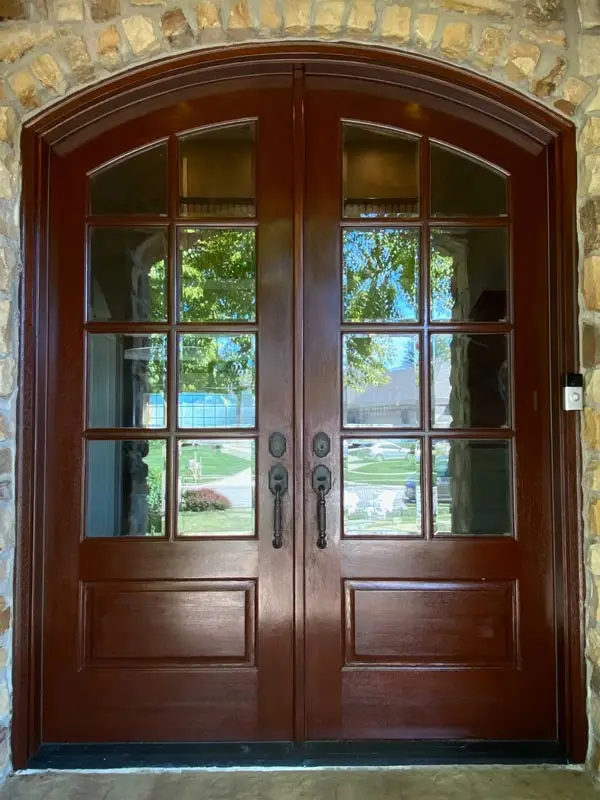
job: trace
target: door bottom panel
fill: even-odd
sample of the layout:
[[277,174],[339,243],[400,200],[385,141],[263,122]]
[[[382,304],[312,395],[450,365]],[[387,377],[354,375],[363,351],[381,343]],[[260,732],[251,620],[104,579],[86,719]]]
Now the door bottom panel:
[[562,745],[555,741],[427,741],[423,740],[403,741],[316,741],[303,743],[283,742],[216,743],[54,744],[42,745],[28,763],[29,769],[91,769],[95,770],[150,767],[173,768],[199,768],[206,767],[227,768],[274,767],[350,767],[464,764],[530,764],[541,763],[564,764],[568,762]]

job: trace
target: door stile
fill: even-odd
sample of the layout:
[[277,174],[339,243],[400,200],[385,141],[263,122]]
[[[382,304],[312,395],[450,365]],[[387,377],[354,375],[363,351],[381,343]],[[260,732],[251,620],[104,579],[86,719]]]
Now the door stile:
[[293,413],[294,470],[293,475],[294,494],[293,517],[294,569],[294,738],[298,743],[306,740],[305,683],[305,521],[304,485],[305,481],[304,418],[304,220],[306,165],[305,112],[304,108],[305,94],[304,66],[294,68],[293,81],[293,203],[294,208],[293,233]]

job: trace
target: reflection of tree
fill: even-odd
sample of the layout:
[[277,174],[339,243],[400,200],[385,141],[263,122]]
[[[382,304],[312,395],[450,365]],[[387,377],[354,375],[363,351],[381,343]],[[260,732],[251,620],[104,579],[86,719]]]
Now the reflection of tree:
[[[186,322],[236,321],[253,320],[255,316],[255,239],[253,230],[183,230],[180,235],[180,272],[179,276],[180,318]],[[190,335],[182,336],[180,371],[180,391],[234,394],[238,400],[238,416],[241,412],[242,392],[253,389],[255,361],[253,336],[245,335],[229,337]],[[164,262],[152,268],[150,275],[150,289],[152,293],[162,293],[164,285]]]

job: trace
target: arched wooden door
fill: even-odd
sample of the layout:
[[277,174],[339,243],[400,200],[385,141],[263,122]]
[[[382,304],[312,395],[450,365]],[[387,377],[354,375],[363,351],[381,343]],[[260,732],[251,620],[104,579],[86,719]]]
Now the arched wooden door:
[[549,366],[547,170],[544,150],[524,137],[509,140],[483,115],[454,114],[424,94],[419,103],[387,87],[281,69],[279,75],[239,81],[121,124],[82,144],[65,145],[51,156],[51,252],[47,307],[49,383],[46,440],[42,738],[43,743],[359,740],[489,740],[554,742],[558,739]]

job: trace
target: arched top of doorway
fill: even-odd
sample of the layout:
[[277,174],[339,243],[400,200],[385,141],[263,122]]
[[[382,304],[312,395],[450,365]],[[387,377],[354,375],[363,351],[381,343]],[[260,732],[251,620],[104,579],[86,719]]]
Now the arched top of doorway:
[[327,78],[341,88],[356,87],[356,82],[370,86],[371,91],[415,104],[415,109],[423,105],[465,120],[470,118],[479,127],[487,128],[527,149],[539,150],[558,136],[574,134],[575,126],[563,117],[512,89],[469,71],[432,59],[382,48],[360,45],[301,42],[297,43],[266,43],[215,48],[154,62],[120,74],[108,80],[90,87],[45,110],[25,124],[25,134],[40,137],[51,147],[70,149],[124,122],[196,96],[224,92],[228,84],[261,79],[266,83],[279,76],[302,70],[307,77]]

